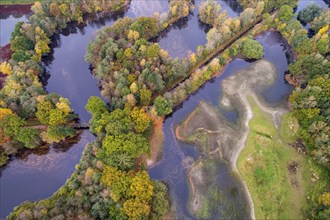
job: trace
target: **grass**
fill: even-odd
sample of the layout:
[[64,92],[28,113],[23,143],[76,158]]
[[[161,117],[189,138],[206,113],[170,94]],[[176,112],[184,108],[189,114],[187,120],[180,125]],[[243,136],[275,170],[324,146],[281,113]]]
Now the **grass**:
[[[245,147],[238,159],[237,163],[239,171],[246,183],[251,194],[254,205],[256,219],[301,219],[304,215],[303,210],[308,210],[308,192],[312,189],[314,184],[311,180],[311,167],[308,159],[287,144],[296,139],[297,125],[291,115],[286,115],[283,117],[280,130],[275,128],[271,116],[262,111],[252,99],[249,100],[254,115],[249,124],[250,130]],[[294,160],[298,165],[298,169],[293,171],[288,169],[290,163],[292,165]]]
[[[9,5],[13,4],[11,5],[18,4],[32,4],[37,1],[37,0],[0,0],[0,5]],[[39,1],[41,0],[38,0]]]

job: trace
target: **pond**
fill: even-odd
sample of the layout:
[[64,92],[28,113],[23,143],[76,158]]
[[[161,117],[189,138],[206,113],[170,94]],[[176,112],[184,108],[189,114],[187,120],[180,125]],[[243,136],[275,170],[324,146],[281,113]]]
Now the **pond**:
[[[156,166],[149,171],[151,178],[163,180],[169,184],[171,197],[175,204],[175,209],[176,215],[180,218],[192,218],[187,208],[189,197],[189,185],[187,179],[187,171],[182,164],[184,158],[189,156],[197,159],[196,152],[192,150],[194,146],[181,143],[177,139],[175,135],[175,129],[198,105],[201,101],[205,101],[215,106],[219,106],[220,99],[222,94],[220,85],[223,79],[234,74],[239,70],[244,69],[252,64],[240,59],[235,59],[228,65],[222,75],[208,82],[196,93],[192,95],[166,119],[163,128],[165,135],[164,152],[162,161]],[[277,75],[276,80],[273,85],[259,93],[266,103],[275,104],[286,100],[292,89],[284,80],[284,74],[288,67],[288,61],[286,57],[286,50],[285,45],[282,41],[279,34],[274,32],[270,32],[256,38],[265,48],[265,59],[273,63],[276,67],[276,71]],[[240,181],[237,176],[232,174],[231,169],[223,163],[219,172],[221,171],[224,178],[218,182],[219,186],[224,189],[230,189],[231,187],[242,188]],[[246,210],[237,217],[240,219],[249,216],[249,211],[246,207],[247,198],[243,191],[239,190],[237,196],[232,201],[236,206],[236,210]],[[229,112],[223,112],[223,115],[230,121],[236,121],[238,117],[237,111]],[[233,211],[233,215],[228,218],[236,218]],[[222,214],[220,209],[220,218]]]
[[0,168],[0,211],[1,215],[0,218],[3,219],[12,211],[14,207],[27,200],[34,201],[51,196],[58,188],[65,184],[66,180],[71,176],[75,169],[75,165],[78,164],[82,153],[86,145],[94,140],[94,136],[87,131],[84,131],[75,138],[61,145],[57,144],[52,145],[50,148],[36,152],[24,155],[20,155],[12,159],[7,166]]
[[[135,17],[153,15],[155,11],[164,12],[168,9],[168,1],[132,0],[129,9],[125,12],[116,16],[98,18],[89,21],[85,27],[70,26],[59,35],[54,37],[52,45],[53,49],[52,54],[45,59],[44,66],[46,70],[45,80],[45,87],[48,92],[55,92],[69,99],[75,112],[79,115],[82,122],[89,122],[90,116],[85,109],[88,98],[93,95],[100,96],[100,92],[97,80],[91,75],[88,64],[84,60],[87,44],[95,38],[97,30],[110,25],[117,19],[124,16]],[[1,187],[0,206],[0,218],[4,218],[17,205],[26,200],[33,201],[46,198],[53,194],[66,180],[74,172],[74,167],[78,162],[86,143],[91,142],[95,138],[88,131],[84,131],[77,140],[64,148],[53,146],[45,153],[33,153],[23,158],[13,158],[9,165],[1,169],[0,182]],[[164,157],[158,166],[150,170],[151,178],[164,180],[169,184],[172,200],[178,205],[177,214],[190,217],[185,206],[187,202],[189,191],[186,172],[181,165],[182,159],[187,155],[197,158],[199,154],[189,145],[185,145],[177,141],[173,129],[203,100],[217,106],[221,95],[220,86],[221,80],[237,71],[251,64],[242,60],[236,59],[228,65],[224,73],[219,77],[208,83],[179,107],[164,123],[165,142]],[[173,57],[182,57],[195,50],[198,45],[205,44],[206,40],[205,27],[198,22],[197,12],[200,1],[196,1],[196,7],[189,18],[172,27],[169,31],[157,39],[162,48],[168,50]],[[271,87],[261,93],[267,102],[276,103],[287,98],[292,88],[284,83],[284,72],[287,68],[284,45],[276,34],[270,33],[257,39],[264,44],[266,51],[265,58],[276,64],[278,76],[276,83]],[[240,184],[239,180],[229,172],[228,167],[222,166],[224,180],[220,182],[224,187],[233,184],[239,188]],[[229,16],[237,16],[241,10],[234,1],[220,1],[223,9],[227,9]],[[235,112],[227,112],[222,112],[230,121],[235,121],[239,115]],[[245,195],[240,192],[235,201],[240,206],[244,207]],[[6,17],[1,24],[8,21],[8,26],[12,29],[18,20],[10,21],[11,17]],[[25,16],[18,19],[26,19]],[[2,31],[0,36],[4,36]]]

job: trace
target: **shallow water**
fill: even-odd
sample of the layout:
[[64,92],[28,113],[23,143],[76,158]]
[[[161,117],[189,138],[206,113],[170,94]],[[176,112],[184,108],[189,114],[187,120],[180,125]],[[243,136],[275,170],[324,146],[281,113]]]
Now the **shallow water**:
[[[196,93],[192,95],[167,118],[163,126],[165,137],[163,158],[161,162],[149,171],[152,178],[166,181],[169,185],[171,197],[175,201],[176,213],[181,217],[192,218],[186,207],[189,197],[189,186],[187,180],[187,172],[181,164],[183,159],[187,156],[197,157],[196,151],[186,149],[189,147],[194,148],[194,146],[181,143],[177,139],[175,135],[175,129],[198,105],[201,101],[205,101],[215,106],[219,106],[219,102],[222,94],[220,85],[223,79],[234,74],[239,70],[244,69],[252,64],[240,59],[235,59],[228,65],[222,75],[208,82]],[[292,87],[287,85],[284,80],[284,74],[287,69],[288,63],[285,54],[286,51],[284,45],[275,32],[270,32],[257,38],[265,47],[265,58],[276,65],[276,80],[274,84],[260,93],[265,101],[272,104],[277,103],[283,100],[287,100],[288,95],[292,92]],[[232,176],[228,167],[221,165],[221,170],[227,178],[219,182],[219,186],[225,189],[229,186],[234,186],[239,189],[241,188],[240,182],[236,176]],[[240,202],[240,199],[245,199],[245,196],[240,189],[236,198],[236,205],[241,207],[238,209],[245,209],[246,213],[241,216],[249,216],[248,211],[244,208],[245,204]],[[238,116],[236,112],[229,112],[223,111],[225,117],[229,117],[229,121],[236,121]],[[235,202],[235,197],[232,201]],[[233,215],[231,218],[235,218]]]
[[[124,16],[135,17],[143,15],[152,15],[155,11],[164,12],[168,10],[168,1],[149,1],[133,0],[127,12],[116,16],[101,18],[88,23],[86,27],[71,27],[65,30],[53,40],[54,47],[53,54],[45,60],[45,67],[48,74],[45,86],[48,92],[55,92],[69,99],[75,112],[80,116],[82,122],[86,122],[91,118],[85,109],[88,98],[93,95],[100,96],[97,80],[92,76],[84,59],[85,49],[88,43],[95,38],[97,30],[105,26],[111,25],[118,18]],[[5,168],[1,169],[0,183],[1,187],[0,208],[0,219],[5,216],[17,205],[25,200],[33,201],[48,197],[56,191],[74,171],[74,165],[78,163],[82,151],[86,143],[91,142],[94,138],[88,131],[84,131],[82,139],[66,152],[57,152],[52,148],[47,154],[41,155],[31,154],[24,160],[14,158]],[[237,59],[228,65],[223,75],[209,82],[194,95],[192,96],[167,119],[164,124],[165,140],[164,158],[158,166],[150,170],[151,178],[165,180],[169,185],[172,198],[177,206],[179,215],[188,216],[185,205],[189,195],[189,191],[186,173],[181,164],[182,159],[187,155],[197,158],[199,153],[189,146],[177,142],[173,130],[177,124],[183,120],[198,104],[202,99],[217,106],[221,95],[220,86],[221,80],[237,71],[250,65],[250,63]],[[199,25],[197,15],[197,6],[185,24],[178,24],[159,40],[160,45],[169,51],[172,56],[183,56],[190,51],[194,51],[198,45],[206,42],[205,27]],[[283,80],[278,80],[277,86],[285,88],[287,92],[277,93],[275,88],[263,93],[267,101],[276,102],[286,97],[289,91],[286,87]],[[270,40],[269,46],[273,48],[272,52],[278,56],[284,56],[283,48],[277,40]],[[230,9],[228,2],[233,1],[222,1],[222,8],[227,8],[229,15],[234,16],[238,13]],[[238,117],[236,112],[225,112],[226,117],[233,121]],[[278,79],[283,79],[284,64],[279,64]],[[231,184],[237,180],[229,178],[224,181]],[[185,43],[178,43],[174,46],[178,39],[183,39]],[[270,55],[269,59],[278,59]],[[261,42],[268,38],[260,38]],[[269,38],[273,38],[270,33]]]

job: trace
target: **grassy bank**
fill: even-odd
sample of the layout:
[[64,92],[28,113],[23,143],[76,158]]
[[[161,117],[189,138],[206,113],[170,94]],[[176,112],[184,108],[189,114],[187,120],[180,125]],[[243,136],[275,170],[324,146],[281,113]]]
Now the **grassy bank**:
[[326,183],[326,179],[321,178],[317,178],[319,171],[315,169],[312,163],[308,158],[289,145],[296,139],[297,121],[288,114],[283,117],[280,129],[277,129],[274,125],[271,116],[263,112],[252,99],[249,100],[254,115],[249,124],[250,132],[245,147],[237,161],[238,169],[243,178],[246,182],[253,200],[255,209],[255,215],[257,219],[301,219],[305,213],[316,200],[313,196],[318,190],[323,188]]

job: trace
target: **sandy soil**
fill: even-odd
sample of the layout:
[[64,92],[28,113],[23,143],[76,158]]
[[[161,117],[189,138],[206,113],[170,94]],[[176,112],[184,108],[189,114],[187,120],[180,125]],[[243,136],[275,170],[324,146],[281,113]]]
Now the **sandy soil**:
[[164,117],[159,117],[154,120],[154,121],[149,141],[150,145],[150,153],[149,157],[145,157],[144,160],[147,167],[149,169],[153,167],[161,160],[162,156],[164,142],[164,138],[163,127]]

